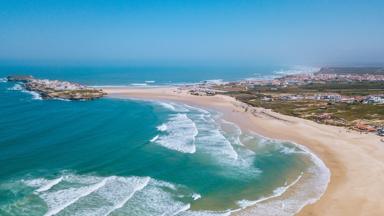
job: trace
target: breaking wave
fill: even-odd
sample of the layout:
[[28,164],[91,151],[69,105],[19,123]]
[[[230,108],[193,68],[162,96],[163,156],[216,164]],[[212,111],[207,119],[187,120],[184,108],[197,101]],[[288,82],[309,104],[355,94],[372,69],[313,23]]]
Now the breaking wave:
[[42,100],[42,98],[40,94],[36,92],[32,91],[29,91],[24,88],[21,84],[15,84],[15,85],[9,88],[7,88],[7,90],[14,91],[20,91],[24,93],[30,94],[31,95],[33,100]]
[[195,123],[185,114],[174,114],[167,122],[157,127],[159,131],[163,132],[154,142],[160,145],[169,149],[179,151],[185,153],[195,153],[196,149],[195,144],[195,138],[198,133]]
[[146,83],[133,83],[129,85],[134,86],[140,86],[145,87],[143,86],[148,86],[148,84]]
[[[187,190],[183,185],[177,185],[147,177],[138,177],[134,176],[130,177],[110,176],[106,177],[96,176],[66,174],[55,179],[35,178],[37,179],[24,179],[12,183],[14,187],[20,183],[25,186],[19,187],[21,191],[27,189],[24,187],[33,188],[33,193],[29,196],[35,196],[44,201],[37,206],[30,203],[34,200],[30,197],[17,201],[6,206],[0,207],[0,212],[6,212],[11,209],[11,206],[16,206],[20,212],[30,212],[27,214],[34,214],[34,207],[38,207],[40,210],[45,209],[44,215],[48,216],[62,213],[66,215],[105,216],[114,213],[125,215],[176,215],[182,212],[189,210],[191,204],[178,201],[174,198],[177,194]],[[201,197],[195,193],[188,192],[188,200],[193,201]]]
[[152,101],[156,104],[159,105],[164,108],[170,111],[177,112],[186,112],[191,111],[186,107],[188,106],[185,106],[178,104],[170,102],[158,101]]
[[20,91],[24,89],[20,84],[15,84],[14,86],[7,88],[8,90],[15,91]]

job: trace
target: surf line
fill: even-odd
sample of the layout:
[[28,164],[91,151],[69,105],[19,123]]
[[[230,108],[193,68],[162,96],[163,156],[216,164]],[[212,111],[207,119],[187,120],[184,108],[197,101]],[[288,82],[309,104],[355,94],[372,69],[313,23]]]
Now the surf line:
[[136,192],[140,191],[145,188],[148,184],[150,180],[150,177],[146,177],[143,183],[139,185],[135,188],[134,189],[129,195],[120,202],[118,203],[109,210],[105,215],[106,216],[107,216],[113,212],[114,211],[123,207],[133,196]]
[[89,189],[84,193],[62,205],[54,209],[49,210],[44,216],[50,216],[55,215],[60,212],[67,207],[76,202],[81,198],[87,196],[92,193],[96,191],[105,185],[107,181],[110,178],[106,178],[100,182],[93,185],[89,187]]

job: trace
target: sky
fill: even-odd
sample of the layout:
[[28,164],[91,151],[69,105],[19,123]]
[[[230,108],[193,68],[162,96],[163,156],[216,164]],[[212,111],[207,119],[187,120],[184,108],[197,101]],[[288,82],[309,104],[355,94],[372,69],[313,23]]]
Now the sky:
[[50,62],[63,63],[67,62],[144,63],[193,63],[240,64],[347,65],[384,64],[384,1],[377,0],[212,0],[83,0],[0,0],[0,62]]

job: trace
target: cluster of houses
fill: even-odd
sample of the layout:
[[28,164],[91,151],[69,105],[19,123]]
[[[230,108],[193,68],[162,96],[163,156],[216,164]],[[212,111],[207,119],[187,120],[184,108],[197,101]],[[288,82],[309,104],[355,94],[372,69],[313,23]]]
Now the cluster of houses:
[[384,95],[371,95],[369,96],[368,96],[364,99],[363,103],[366,104],[384,104]]
[[295,95],[284,95],[279,97],[279,99],[284,100],[301,100],[305,99],[316,100],[327,101],[332,102],[353,103],[374,104],[384,104],[384,95],[370,95],[365,97],[361,96],[354,96],[350,97],[332,93],[326,94],[327,93],[323,94],[309,95],[308,96],[293,94]]
[[[365,81],[376,82],[380,81],[384,81],[384,75],[362,74],[339,74],[317,73],[313,74],[309,73],[306,73],[302,74],[298,74],[285,76],[274,80],[274,84],[282,86],[289,85],[302,85],[315,82],[318,83],[333,81],[338,80],[336,81],[354,82],[359,81],[357,82]],[[270,83],[272,84],[272,80]]]
[[191,89],[190,88],[189,92],[191,95],[200,96],[212,96],[216,95],[216,91],[208,88],[203,88],[195,87]]

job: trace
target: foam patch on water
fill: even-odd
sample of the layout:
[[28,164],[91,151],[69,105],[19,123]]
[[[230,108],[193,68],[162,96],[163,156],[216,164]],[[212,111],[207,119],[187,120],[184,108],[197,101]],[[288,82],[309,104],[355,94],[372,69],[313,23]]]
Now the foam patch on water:
[[8,79],[4,77],[2,78],[0,78],[0,83],[4,83],[8,81]]
[[[188,193],[192,202],[198,195],[190,192],[183,186],[153,179],[149,177],[126,177],[112,176],[104,177],[98,176],[76,175],[68,174],[52,179],[38,178],[34,179],[22,180],[20,182],[29,187],[34,188],[33,194],[39,197],[45,202],[40,204],[39,210],[48,207],[44,215],[48,216],[58,214],[80,216],[104,216],[113,214],[124,215],[177,215],[190,209],[190,204],[179,201],[175,198],[182,194]],[[27,202],[31,200],[28,198],[23,201]],[[28,208],[32,204],[24,206]]]
[[162,124],[158,126],[157,125],[157,130],[162,132],[166,131],[168,127],[167,128],[167,124]]
[[185,153],[195,153],[196,149],[195,144],[195,138],[198,133],[195,123],[189,118],[188,118],[187,114],[175,114],[169,119],[167,123],[163,124],[158,127],[159,131],[163,132],[154,142],[160,145],[169,149]]
[[196,200],[201,198],[201,195],[196,193],[195,192],[192,196],[193,200]]
[[280,153],[287,154],[305,154],[308,153],[295,146],[291,147],[287,146],[288,145],[281,144],[280,147]]
[[119,213],[123,215],[138,215],[142,216],[161,215],[176,215],[189,209],[191,204],[187,203],[183,203],[174,199],[174,195],[168,191],[176,192],[174,191],[177,190],[177,186],[167,182],[151,179],[148,185],[144,188],[136,193],[133,198],[129,200],[124,207],[120,209]]
[[230,131],[229,132],[227,131],[225,132],[232,134],[230,137],[231,141],[231,143],[238,144],[236,145],[244,146],[240,138],[242,135],[243,134],[241,130],[237,125],[232,122],[227,121],[223,119],[221,121],[223,126],[227,127]]
[[24,90],[22,90],[22,92],[27,93],[31,95],[32,95],[32,99],[35,100],[42,100],[42,98],[40,94],[36,92],[32,91]]
[[150,142],[155,142],[159,137],[159,135],[157,135],[151,139]]
[[152,101],[156,104],[161,106],[166,109],[170,111],[177,112],[186,112],[191,111],[187,108],[188,107],[180,104],[179,104],[171,102],[159,101]]
[[42,98],[40,94],[36,92],[32,91],[29,91],[24,88],[21,84],[16,84],[12,87],[8,88],[8,90],[15,91],[19,91],[32,95],[32,99],[37,100],[42,100]]
[[37,193],[38,191],[38,193],[46,191],[50,189],[54,186],[60,183],[63,179],[62,175],[61,177],[60,177],[56,179],[50,180],[45,184],[36,190]]
[[15,84],[14,86],[7,88],[8,90],[15,91],[20,91],[24,89],[20,84]]

